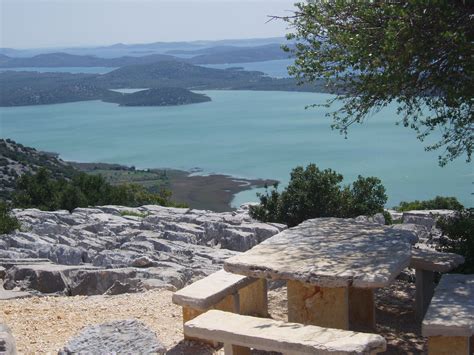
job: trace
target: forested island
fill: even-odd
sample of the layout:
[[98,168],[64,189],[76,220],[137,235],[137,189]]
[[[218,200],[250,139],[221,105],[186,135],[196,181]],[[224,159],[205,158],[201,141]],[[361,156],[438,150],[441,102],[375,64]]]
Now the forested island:
[[[50,104],[92,100],[102,100],[108,102],[114,102],[124,106],[155,106],[189,104],[211,100],[201,94],[194,94],[189,90],[252,90],[329,92],[328,87],[321,82],[310,85],[298,85],[295,79],[289,78],[272,78],[259,71],[247,71],[238,69],[213,69],[174,60],[172,61],[160,61],[150,64],[128,65],[105,74],[89,74],[49,73],[6,71],[0,73],[0,106],[16,106]],[[120,94],[110,90],[122,88],[148,88],[152,91],[131,94]]]

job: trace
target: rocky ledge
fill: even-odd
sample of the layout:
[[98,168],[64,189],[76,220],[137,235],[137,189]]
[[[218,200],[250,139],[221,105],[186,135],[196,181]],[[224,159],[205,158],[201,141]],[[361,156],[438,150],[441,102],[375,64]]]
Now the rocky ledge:
[[0,236],[0,285],[2,277],[4,290],[0,287],[0,298],[23,296],[33,293],[52,293],[70,295],[117,294],[156,288],[177,289],[222,267],[223,260],[241,251],[247,250],[284,229],[284,225],[260,223],[250,218],[246,205],[234,212],[216,213],[210,211],[164,207],[151,205],[137,208],[114,206],[105,206],[93,208],[79,208],[70,213],[66,211],[47,212],[34,209],[13,210],[21,225],[21,231]]

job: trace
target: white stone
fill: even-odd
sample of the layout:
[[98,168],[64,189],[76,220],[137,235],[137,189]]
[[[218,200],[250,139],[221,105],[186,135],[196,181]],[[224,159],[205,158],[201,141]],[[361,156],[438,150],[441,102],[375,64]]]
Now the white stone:
[[464,257],[460,255],[453,253],[446,253],[434,251],[427,249],[412,249],[412,256],[410,264],[410,267],[417,269],[440,272],[443,273],[448,272],[452,270],[465,262]]
[[390,284],[393,280],[403,269],[409,265],[411,257],[411,242],[404,231],[400,231],[372,223],[359,223],[349,219],[327,218],[319,218],[306,221],[295,227],[284,231],[270,238],[248,251],[225,261],[223,268],[227,271],[257,278],[294,280],[323,287],[345,287],[350,286],[362,288],[384,287]]
[[474,335],[474,275],[448,274],[442,276],[441,280],[436,289],[422,324],[422,336],[464,336],[469,337]]
[[182,306],[187,306],[196,309],[204,310],[208,309],[219,302],[227,296],[236,292],[240,289],[257,280],[251,278],[235,274],[229,273],[223,270],[221,270],[208,276],[189,285],[173,294],[172,301],[176,304]]
[[274,351],[295,354],[366,354],[384,351],[386,347],[386,340],[379,335],[326,328],[309,325],[305,326],[301,324],[276,321],[271,319],[246,316],[215,310],[211,310],[185,323],[184,331],[187,336],[210,340],[236,345],[254,348],[259,350]]

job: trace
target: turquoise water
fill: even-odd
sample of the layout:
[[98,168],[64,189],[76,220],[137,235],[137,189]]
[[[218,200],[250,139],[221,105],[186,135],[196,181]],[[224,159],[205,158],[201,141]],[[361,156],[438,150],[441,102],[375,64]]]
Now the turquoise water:
[[[426,153],[412,131],[394,124],[396,120],[395,110],[390,108],[378,113],[362,126],[353,127],[347,139],[330,129],[330,121],[323,116],[327,109],[320,108],[305,110],[305,105],[326,100],[328,95],[311,93],[232,91],[205,91],[212,98],[211,102],[176,107],[123,107],[98,101],[51,105],[8,108],[0,108],[0,136],[11,138],[23,144],[43,150],[57,152],[66,160],[119,163],[144,168],[161,167],[182,169],[201,168],[206,173],[224,173],[240,177],[259,178],[272,178],[287,182],[291,168],[313,162],[323,168],[331,168],[343,174],[348,182],[360,175],[381,177],[389,196],[388,206],[392,206],[402,200],[425,199],[439,195],[455,195],[466,205],[474,205],[471,194],[474,170],[461,159],[444,168],[437,167],[437,153]],[[256,199],[254,192],[244,192],[236,197],[235,204]]]
[[283,59],[281,60],[275,60],[259,62],[240,63],[222,64],[216,64],[202,65],[202,66],[219,69],[226,69],[232,67],[241,67],[245,70],[254,71],[260,71],[272,77],[282,78],[283,77],[289,77],[287,70],[287,66],[294,64],[294,59]]
[[102,67],[21,67],[19,68],[0,68],[0,72],[5,71],[25,71],[48,72],[58,72],[79,73],[98,74],[102,74],[107,73],[118,68]]

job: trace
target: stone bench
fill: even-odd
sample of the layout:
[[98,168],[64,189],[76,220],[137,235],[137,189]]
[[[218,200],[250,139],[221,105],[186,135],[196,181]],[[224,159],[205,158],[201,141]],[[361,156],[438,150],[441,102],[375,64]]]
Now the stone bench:
[[295,323],[288,323],[271,319],[239,315],[221,311],[211,310],[185,323],[184,328],[185,335],[190,337],[224,343],[225,355],[250,355],[250,348],[261,350],[281,352],[287,354],[375,354],[386,350],[386,341],[382,336],[373,334],[356,332]]
[[428,350],[430,355],[452,354],[453,355],[466,355],[471,354],[474,337],[474,275],[447,274],[442,276],[441,280],[436,289],[432,300],[422,324],[422,335],[428,338]]
[[454,269],[464,263],[464,258],[460,255],[452,253],[446,253],[423,249],[413,249],[411,258],[410,267],[414,268],[416,273],[416,291],[415,308],[416,318],[420,321],[422,320],[427,310],[434,292],[434,272],[446,273]]
[[268,317],[267,288],[266,280],[253,278],[235,274],[220,270],[174,293],[172,297],[172,302],[183,307],[183,323],[188,321],[205,312],[210,309],[214,309],[248,315],[253,315],[261,317]]

